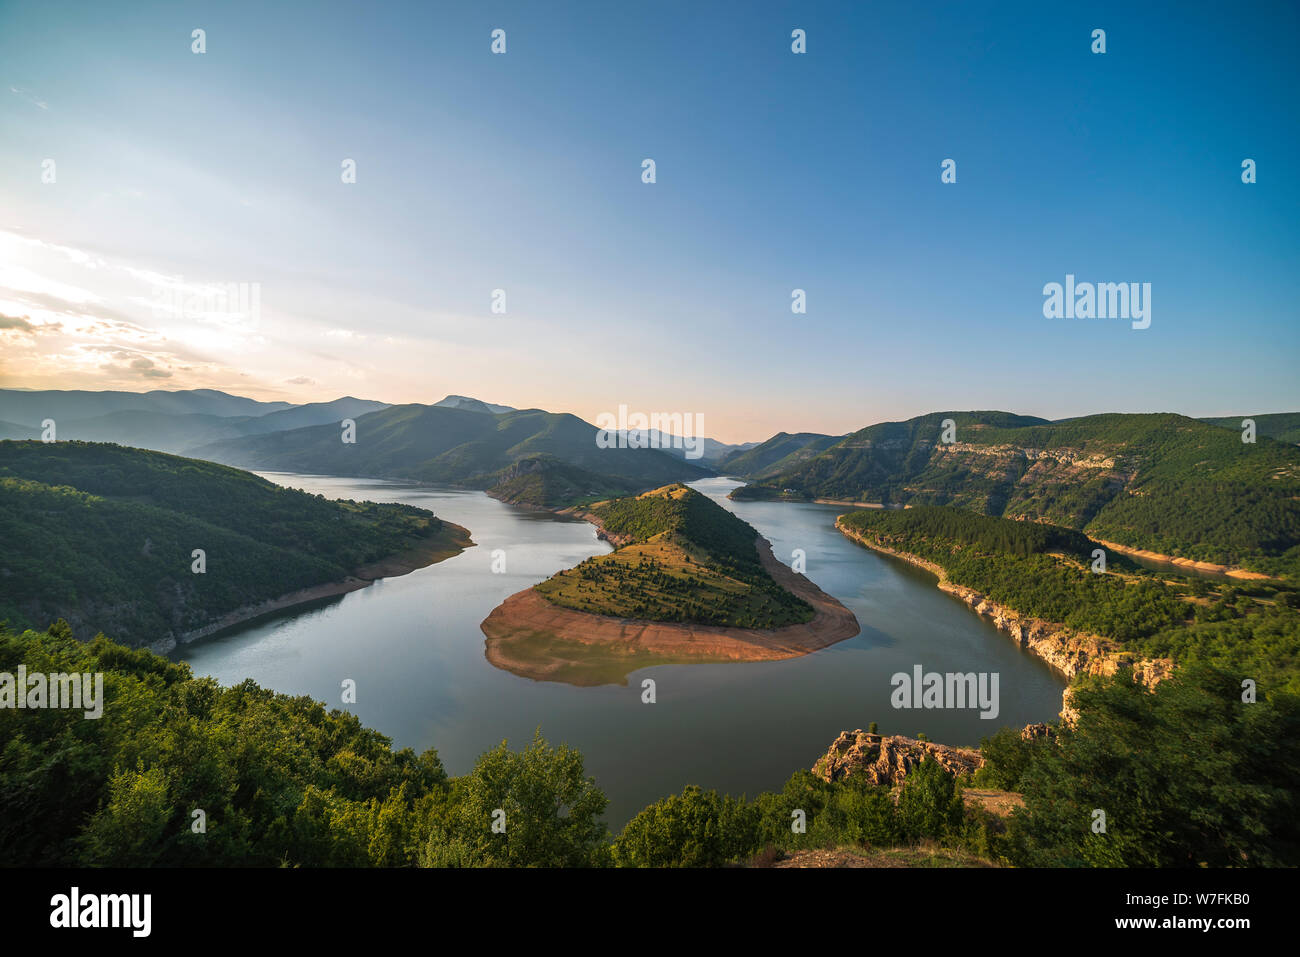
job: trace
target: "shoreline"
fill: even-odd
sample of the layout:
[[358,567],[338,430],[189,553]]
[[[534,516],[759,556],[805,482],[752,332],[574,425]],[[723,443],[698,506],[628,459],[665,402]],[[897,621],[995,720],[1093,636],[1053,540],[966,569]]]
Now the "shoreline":
[[155,642],[144,646],[155,653],[165,656],[180,646],[202,640],[234,626],[248,622],[269,614],[322,599],[346,594],[366,587],[381,579],[402,576],[448,559],[475,545],[467,528],[441,519],[442,524],[439,530],[410,547],[359,567],[344,579],[312,586],[237,608],[199,628],[184,632],[179,635],[169,634]]
[[493,666],[533,680],[550,680],[585,686],[615,683],[626,685],[627,673],[656,664],[731,663],[782,660],[806,655],[857,635],[861,627],[850,610],[810,581],[776,559],[767,540],[760,535],[755,543],[764,567],[779,585],[812,605],[815,614],[809,622],[769,630],[729,628],[723,626],[630,619],[584,613],[552,604],[531,587],[508,597],[479,625],[486,638],[484,655]]
[[[951,582],[941,566],[912,554],[895,550],[869,541],[841,524],[840,516],[834,525],[846,538],[872,551],[895,558],[934,574],[938,580],[936,587],[966,603],[975,613],[990,619],[994,626],[1017,641],[1020,647],[1038,657],[1069,681],[1080,675],[1112,675],[1122,670],[1129,670],[1149,688],[1170,675],[1174,666],[1171,659],[1131,659],[1117,642],[1098,635],[1077,631],[1061,623],[1025,615],[992,600],[974,589]],[[1068,685],[1063,694],[1062,717],[1072,713],[1069,704],[1070,689]]]
[[1104,547],[1130,557],[1135,557],[1185,568],[1214,573],[1229,578],[1244,580],[1254,580],[1277,581],[1273,577],[1263,573],[1254,572],[1239,566],[1226,566],[1213,563],[1166,555],[1148,550],[1123,545],[1098,538],[1094,540]]

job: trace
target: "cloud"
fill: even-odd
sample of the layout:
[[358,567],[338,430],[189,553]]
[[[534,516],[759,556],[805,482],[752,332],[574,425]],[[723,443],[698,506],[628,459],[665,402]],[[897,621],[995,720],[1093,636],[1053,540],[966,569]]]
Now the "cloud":
[[297,376],[283,381],[287,384],[296,385],[316,385],[316,380],[306,376]]
[[30,333],[35,333],[35,328],[26,317],[16,317],[0,314],[0,329],[14,329]]
[[26,100],[42,110],[48,110],[48,103],[38,98],[28,90],[24,88],[11,86],[10,92]]

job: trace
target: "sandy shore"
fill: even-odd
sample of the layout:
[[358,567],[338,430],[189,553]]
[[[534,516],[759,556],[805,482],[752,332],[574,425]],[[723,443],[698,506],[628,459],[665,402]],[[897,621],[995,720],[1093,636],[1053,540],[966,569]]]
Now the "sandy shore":
[[175,638],[169,636],[149,647],[157,653],[164,654],[175,648],[177,643],[187,643],[205,638],[225,629],[270,613],[321,599],[344,594],[364,588],[381,578],[398,577],[449,558],[474,545],[466,528],[444,520],[439,531],[405,550],[356,569],[351,576],[339,581],[325,583],[238,608],[200,628],[185,632]]
[[802,656],[859,634],[860,627],[852,612],[809,580],[776,559],[768,542],[760,537],[756,542],[763,565],[776,582],[811,605],[816,613],[810,622],[770,630],[729,628],[694,624],[644,621],[589,614],[554,605],[531,588],[508,597],[480,626],[487,638],[485,656],[493,665],[525,677],[584,685],[626,683],[626,673],[652,664],[768,661]]
[[1221,574],[1227,577],[1244,580],[1272,580],[1271,576],[1237,567],[1222,565],[1166,555],[1147,550],[1130,547],[1099,539],[1094,539],[1102,546],[1122,554],[1171,564],[1180,567]]

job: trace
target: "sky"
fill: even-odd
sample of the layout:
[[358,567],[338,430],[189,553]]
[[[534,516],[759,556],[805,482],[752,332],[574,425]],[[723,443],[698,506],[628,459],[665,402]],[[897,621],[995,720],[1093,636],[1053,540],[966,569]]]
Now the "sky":
[[[1106,411],[1173,411],[1196,416],[1300,411],[1300,180],[1297,176],[1300,8],[1290,3],[1222,4],[866,3],[30,3],[0,0],[0,387],[127,390],[213,388],[261,399],[309,402],[349,395],[391,402],[433,402],[450,393],[596,418],[601,412],[692,413],[720,441],[759,441],[780,430],[834,433],[937,410],[1000,409],[1054,418]],[[1076,281],[1150,283],[1150,322],[1044,317],[1044,285]],[[1254,159],[1257,182],[1242,183],[1242,160]],[[806,313],[792,312],[792,290],[805,290]],[[791,51],[793,30],[805,30],[806,53]],[[1094,29],[1105,30],[1105,53],[1092,53]],[[643,159],[655,160],[655,183],[643,183]],[[495,29],[505,30],[505,53],[491,52]],[[205,53],[193,53],[193,30],[205,30]],[[493,312],[493,290],[505,290],[505,313]],[[951,158],[957,182],[940,181]]]

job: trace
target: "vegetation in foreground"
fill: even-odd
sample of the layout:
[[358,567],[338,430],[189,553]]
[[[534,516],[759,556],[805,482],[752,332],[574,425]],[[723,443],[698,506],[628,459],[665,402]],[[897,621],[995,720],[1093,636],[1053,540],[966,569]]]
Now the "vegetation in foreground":
[[[1075,694],[1081,720],[1052,739],[1025,740],[1009,729],[983,743],[987,765],[970,781],[955,779],[931,760],[915,768],[898,789],[869,786],[852,777],[829,784],[808,771],[797,771],[782,789],[748,800],[691,787],[645,808],[614,838],[600,821],[607,801],[572,748],[549,746],[539,735],[522,753],[494,747],[463,777],[448,777],[435,752],[392,751],[390,739],[309,698],[281,695],[248,681],[225,688],[145,650],[132,650],[100,636],[82,644],[60,622],[45,632],[0,630],[0,672],[104,672],[105,711],[97,721],[71,709],[0,709],[0,836],[8,866],[716,866],[770,863],[795,852],[832,848],[946,847],[945,859],[1056,866],[1267,866],[1300,864],[1300,699],[1277,691],[1245,705],[1236,678],[1210,667],[1188,667],[1148,692],[1122,676],[1082,683]],[[1004,820],[962,802],[965,784],[1022,791],[1026,805]],[[935,855],[894,851],[885,857],[926,866]],[[1092,831],[1097,808],[1106,811],[1106,833]],[[492,828],[504,810],[505,832]],[[791,827],[802,811],[805,831]]]
[[639,495],[595,504],[590,509],[610,534],[632,540],[609,554],[596,556],[535,586],[537,591],[554,604],[588,613],[651,621],[685,622],[732,627],[770,629],[809,621],[813,616],[811,605],[782,588],[763,568],[756,545],[758,531],[702,494],[679,483]]

